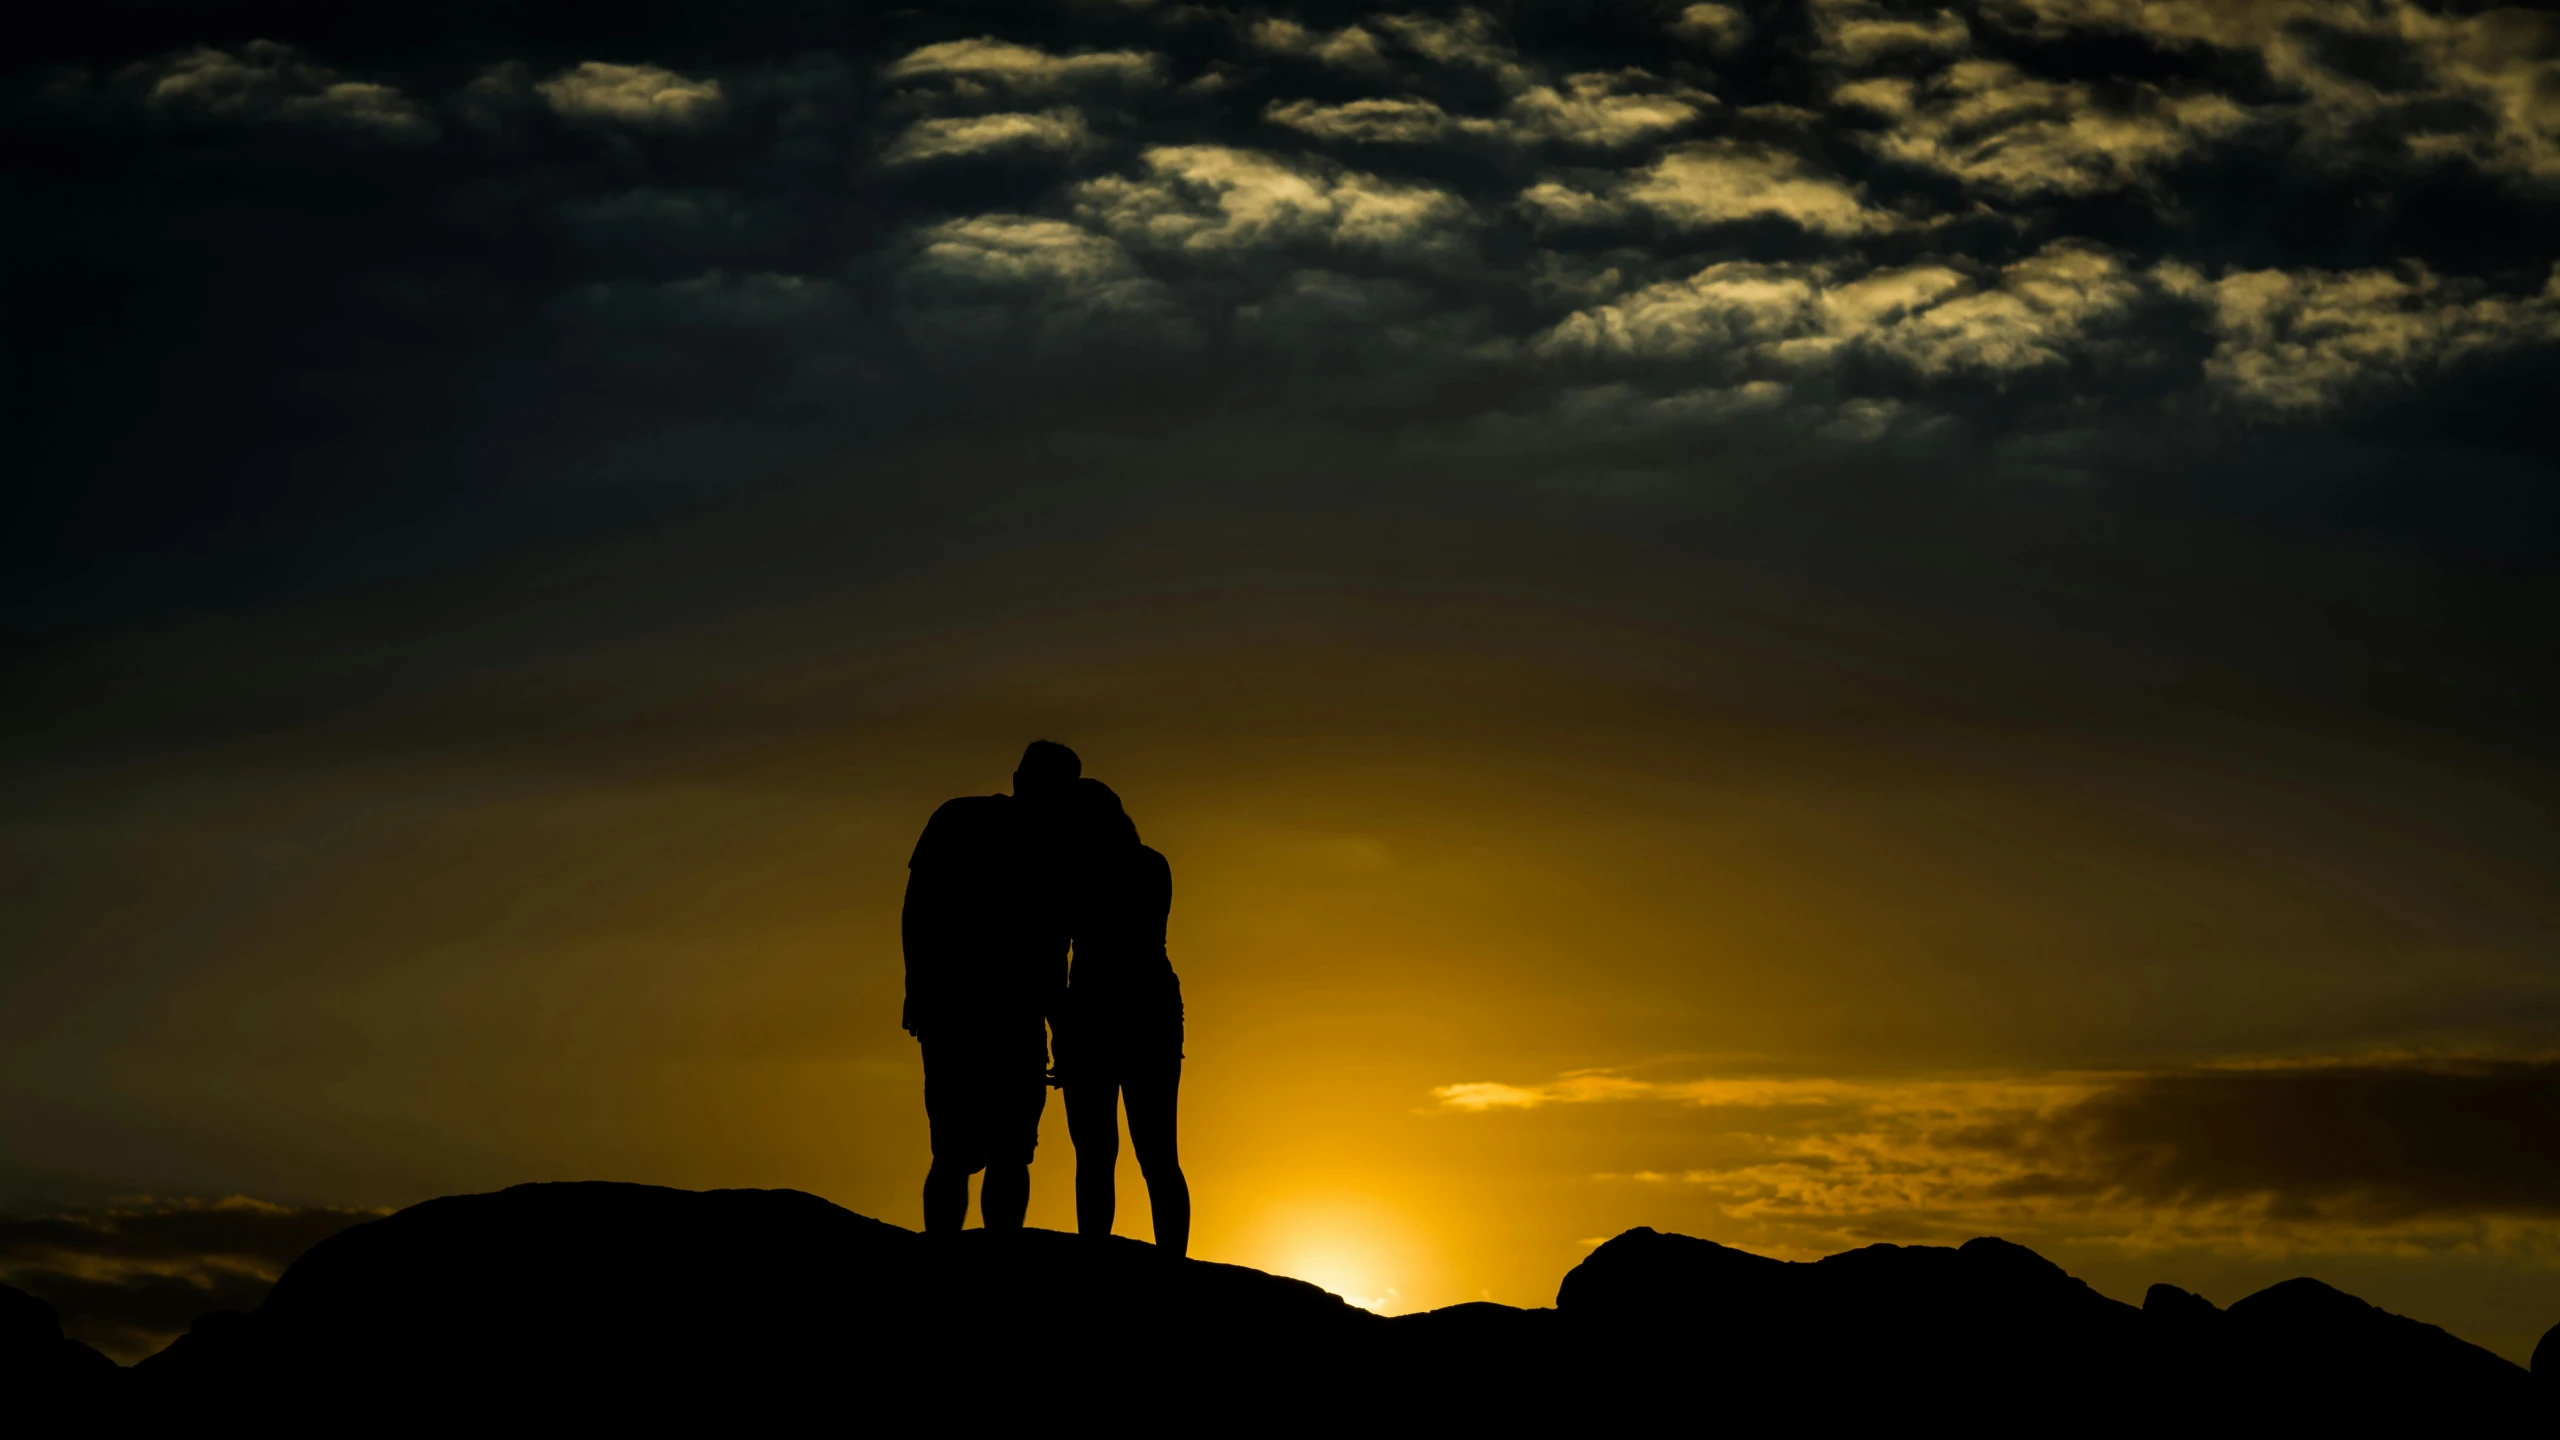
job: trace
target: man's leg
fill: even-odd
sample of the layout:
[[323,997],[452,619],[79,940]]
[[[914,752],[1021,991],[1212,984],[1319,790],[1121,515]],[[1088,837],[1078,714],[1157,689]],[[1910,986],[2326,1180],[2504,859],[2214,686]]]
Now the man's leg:
[[1029,1167],[1037,1146],[1039,1125],[1047,1098],[1048,1039],[1045,1022],[1033,1017],[1019,1034],[1012,1036],[1003,1051],[989,1051],[985,1079],[988,1086],[989,1160],[979,1193],[982,1224],[989,1230],[1020,1230],[1024,1225],[1030,1193]]
[[924,1090],[933,1158],[922,1190],[926,1233],[958,1231],[964,1225],[969,1201],[969,1178],[982,1164],[984,1121],[973,1055],[939,1030],[920,1044],[925,1077]]
[[955,1163],[938,1160],[930,1167],[924,1184],[923,1199],[925,1230],[929,1233],[957,1231],[964,1225],[969,1199],[969,1172]]
[[980,1188],[981,1221],[988,1230],[1020,1230],[1024,1225],[1030,1190],[1029,1168],[1027,1164],[1005,1165],[989,1164]]

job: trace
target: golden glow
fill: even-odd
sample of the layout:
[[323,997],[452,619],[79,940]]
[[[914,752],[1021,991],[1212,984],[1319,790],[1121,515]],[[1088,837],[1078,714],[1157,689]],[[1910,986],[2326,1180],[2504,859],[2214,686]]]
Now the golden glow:
[[1391,1316],[1414,1308],[1402,1287],[1411,1284],[1424,1248],[1407,1218],[1372,1197],[1348,1194],[1311,1194],[1271,1202],[1234,1242],[1238,1263],[1308,1281],[1364,1309]]

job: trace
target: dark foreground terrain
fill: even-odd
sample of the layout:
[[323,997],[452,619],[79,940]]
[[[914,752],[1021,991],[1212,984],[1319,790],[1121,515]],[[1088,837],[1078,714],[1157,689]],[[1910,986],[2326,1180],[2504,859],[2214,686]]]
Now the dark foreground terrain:
[[1049,1231],[925,1238],[793,1191],[695,1191],[577,1182],[434,1200],[324,1240],[287,1271],[257,1313],[208,1315],[169,1349],[127,1371],[61,1336],[48,1306],[0,1287],[0,1390],[7,1414],[82,1413],[107,1421],[365,1432],[438,1422],[519,1427],[611,1423],[819,1423],[856,1430],[950,1417],[1079,1430],[1098,1418],[1140,1429],[1460,1422],[1498,1430],[1623,1424],[1840,1426],[1943,1424],[2011,1432],[2271,1432],[2551,1434],[2560,1418],[2560,1328],[2537,1352],[2537,1372],[2304,1278],[2279,1284],[2224,1309],[2162,1285],[2138,1309],[2104,1297],[2029,1250],[1991,1238],[1954,1248],[1877,1246],[1801,1264],[1638,1228],[1611,1240],[1566,1276],[1552,1310],[1477,1304],[1383,1320],[1304,1283],[1232,1266],[1166,1259],[1137,1241],[1088,1242]]

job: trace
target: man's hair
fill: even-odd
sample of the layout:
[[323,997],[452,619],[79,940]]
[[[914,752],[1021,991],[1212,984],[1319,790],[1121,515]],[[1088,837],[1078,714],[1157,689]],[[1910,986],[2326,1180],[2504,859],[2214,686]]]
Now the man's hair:
[[1081,777],[1081,760],[1073,750],[1062,744],[1044,739],[1031,742],[1027,747],[1016,770],[1017,777],[1038,784],[1067,785]]

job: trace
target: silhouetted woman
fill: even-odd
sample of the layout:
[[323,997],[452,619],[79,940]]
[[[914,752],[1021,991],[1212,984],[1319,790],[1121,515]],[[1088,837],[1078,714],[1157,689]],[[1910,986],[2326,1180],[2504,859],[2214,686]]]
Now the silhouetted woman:
[[1076,1156],[1078,1232],[1106,1237],[1114,1226],[1120,1107],[1125,1098],[1130,1138],[1148,1189],[1157,1245],[1179,1255],[1187,1252],[1191,1200],[1178,1158],[1176,1115],[1183,1042],[1183,1009],[1179,983],[1164,947],[1172,892],[1169,866],[1162,855],[1144,845],[1116,794],[1096,779],[1075,782],[1076,863],[1073,961],[1062,1013],[1056,1060]]

